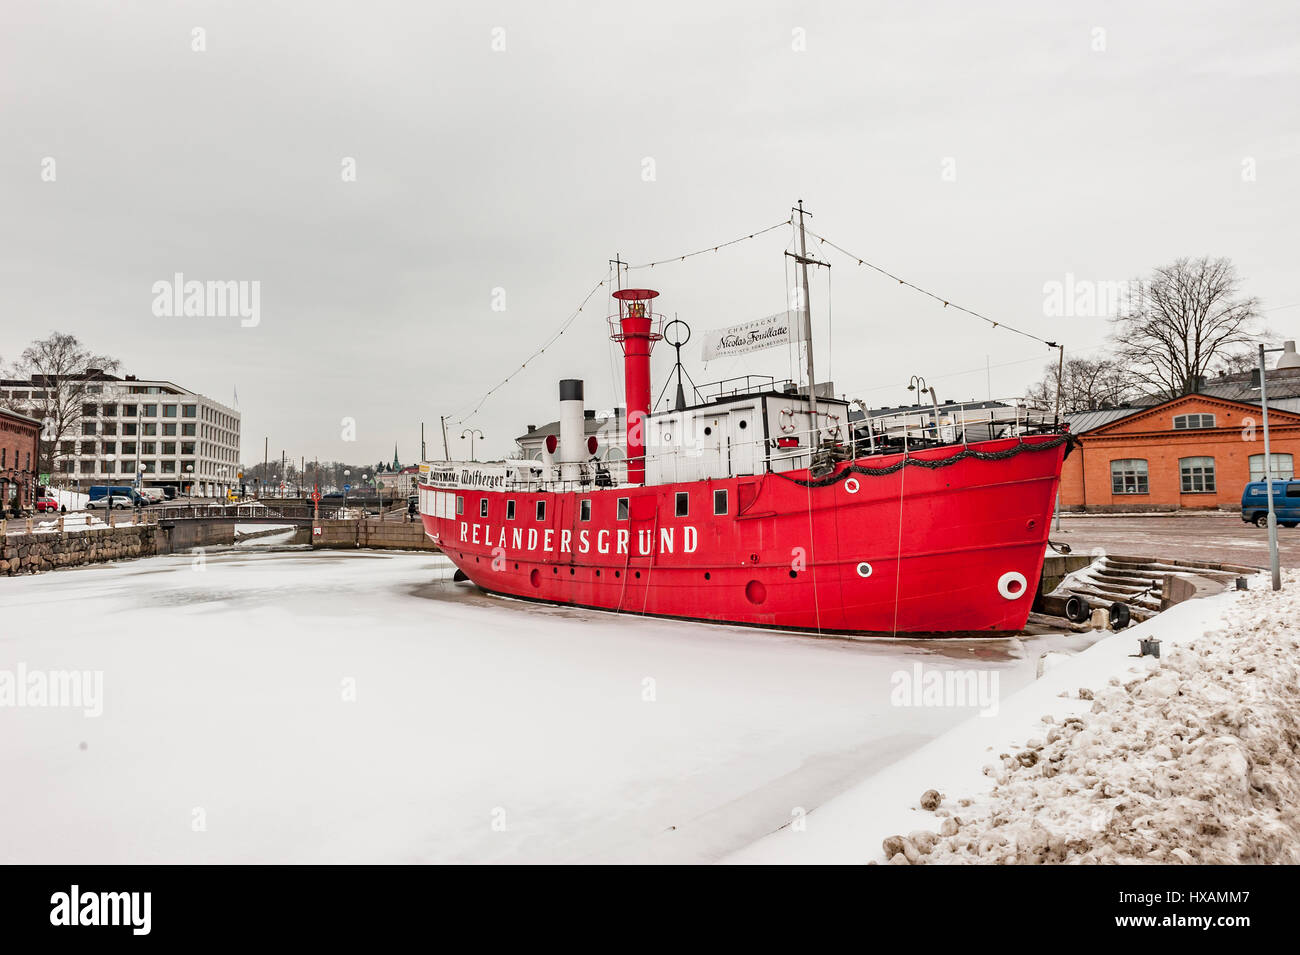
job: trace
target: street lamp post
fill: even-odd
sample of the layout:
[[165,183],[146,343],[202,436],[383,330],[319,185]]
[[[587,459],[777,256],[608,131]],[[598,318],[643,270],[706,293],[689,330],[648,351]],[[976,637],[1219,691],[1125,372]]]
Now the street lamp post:
[[346,509],[347,505],[347,498],[350,470],[345,469],[343,475],[345,479],[343,491],[343,508]]
[[1259,368],[1264,445],[1264,472],[1266,487],[1268,518],[1267,518],[1272,590],[1277,591],[1281,589],[1281,582],[1277,535],[1277,523],[1274,503],[1266,383],[1266,371],[1265,356],[1266,352],[1282,351],[1282,348],[1267,348],[1261,343],[1259,349]]
[[907,390],[919,390],[919,394],[923,395],[929,392],[934,410],[934,430],[935,438],[938,439],[939,435],[939,411],[937,401],[936,390],[932,387],[928,387],[925,379],[921,376],[912,376]]
[[468,435],[471,446],[471,461],[476,461],[474,450],[474,444],[475,436],[481,440],[485,437],[479,429],[465,429],[460,437],[463,441]]

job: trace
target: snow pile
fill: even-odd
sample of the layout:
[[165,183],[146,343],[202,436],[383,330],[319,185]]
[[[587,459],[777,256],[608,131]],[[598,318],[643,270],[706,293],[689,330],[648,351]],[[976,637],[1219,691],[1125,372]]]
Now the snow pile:
[[996,782],[986,799],[962,799],[954,809],[938,806],[930,792],[921,804],[933,810],[939,832],[921,830],[883,840],[884,855],[894,863],[1076,863],[1143,862],[1220,864],[1300,863],[1300,635],[1296,627],[1300,574],[1288,572],[1283,592],[1256,588],[1231,604],[1216,628],[1166,647],[1161,664],[1130,680],[1113,677],[1095,693],[1083,687],[1072,696],[1092,703],[1090,710],[1040,722],[1041,733],[983,768]]
[[70,511],[84,508],[88,500],[88,494],[69,489],[49,487],[48,494],[58,500],[60,504]]

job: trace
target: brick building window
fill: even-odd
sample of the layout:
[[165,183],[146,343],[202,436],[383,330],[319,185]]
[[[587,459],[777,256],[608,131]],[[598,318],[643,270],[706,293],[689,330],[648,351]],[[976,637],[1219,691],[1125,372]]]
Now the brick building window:
[[1179,459],[1180,469],[1181,493],[1212,493],[1216,492],[1215,471],[1215,462],[1213,457],[1200,456]]
[[1211,414],[1186,414],[1173,416],[1173,429],[1178,430],[1207,429],[1216,427],[1215,416]]
[[1111,461],[1112,489],[1112,494],[1149,494],[1148,469],[1148,463],[1146,459],[1120,459]]
[[[1272,453],[1271,458],[1271,467],[1273,480],[1290,480],[1294,478],[1293,455],[1288,453]],[[1253,482],[1265,480],[1264,454],[1254,454],[1249,456],[1249,480]]]

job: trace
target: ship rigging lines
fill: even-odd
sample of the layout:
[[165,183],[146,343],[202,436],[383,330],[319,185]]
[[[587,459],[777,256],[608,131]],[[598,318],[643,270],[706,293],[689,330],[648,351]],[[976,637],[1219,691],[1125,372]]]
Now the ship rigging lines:
[[[593,296],[600,288],[610,284],[608,280],[600,280],[587,294],[575,310],[571,312],[550,337],[507,376],[483,394],[471,410],[455,423],[463,424],[475,416],[489,397],[509,382],[532,361],[542,354],[567,331]],[[713,252],[760,236],[790,224],[791,220],[787,219],[766,228],[695,251],[664,259],[641,264],[623,266],[624,271],[650,268],[671,262],[677,262],[703,254]]]
[[942,303],[945,308],[950,307],[984,321],[994,328],[1002,328],[1022,336],[1039,342],[1051,348],[1061,348],[1058,343],[1046,340],[1026,331],[988,317],[975,311],[956,304],[945,298],[900,277],[868,261],[809,229],[808,234],[846,256],[856,261],[858,265],[867,267],[933,299]]
[[[985,322],[992,328],[1001,328],[1055,349],[1062,349],[1059,344],[969,309],[909,281],[861,257],[808,228],[807,233],[821,243],[852,259],[860,266],[864,266],[939,302],[946,308],[950,307]],[[462,424],[473,418],[492,395],[508,383],[531,362],[541,355],[569,329],[599,288],[612,284],[608,278],[593,286],[575,310],[567,316],[552,335],[507,376],[483,394],[473,408],[455,423]],[[648,269],[710,253],[750,240],[791,224],[794,218],[790,217],[765,228],[690,252],[639,264],[621,266],[624,271]]]

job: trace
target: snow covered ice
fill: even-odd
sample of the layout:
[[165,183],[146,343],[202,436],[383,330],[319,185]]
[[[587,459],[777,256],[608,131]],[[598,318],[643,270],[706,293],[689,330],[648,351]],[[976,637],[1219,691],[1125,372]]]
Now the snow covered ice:
[[[732,857],[737,862],[1054,863],[1294,863],[1300,861],[1300,719],[1300,633],[1296,626],[1300,574],[1287,572],[1283,592],[1273,593],[1263,575],[1252,580],[1252,591],[1189,601],[1049,669],[1044,677],[1005,703],[998,720],[966,722],[812,813],[806,833],[776,833]],[[1162,639],[1162,658],[1132,658],[1143,636]]]
[[857,642],[576,611],[490,598],[450,581],[450,563],[437,555],[362,551],[258,550],[243,546],[0,580],[0,670],[103,671],[103,715],[90,719],[78,708],[0,707],[1,862],[712,861],[742,848],[929,741],[975,710],[890,706],[891,676],[921,660],[927,668],[997,669],[1004,694],[1033,681],[1037,651],[1018,640]]

